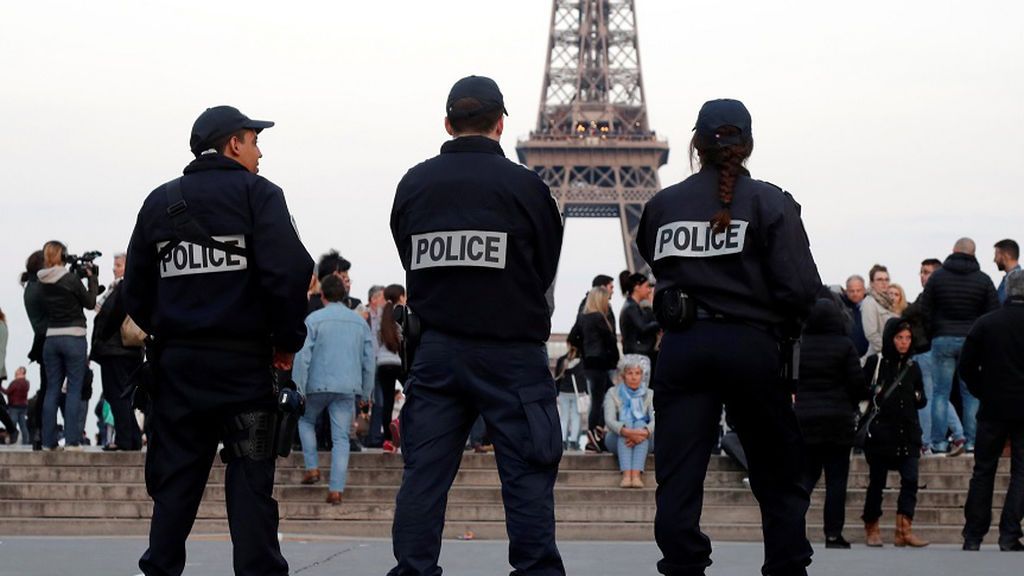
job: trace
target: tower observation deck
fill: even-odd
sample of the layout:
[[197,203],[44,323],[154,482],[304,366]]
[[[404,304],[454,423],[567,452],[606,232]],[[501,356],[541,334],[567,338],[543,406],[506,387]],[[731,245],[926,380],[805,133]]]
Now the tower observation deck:
[[635,248],[634,242],[644,204],[661,188],[657,170],[667,162],[669,147],[649,126],[642,77],[634,0],[553,0],[546,65],[536,128],[527,139],[517,143],[517,153],[520,161],[533,169],[545,180],[561,207],[565,217],[618,217],[620,221],[627,266],[630,270],[649,274],[649,269]]

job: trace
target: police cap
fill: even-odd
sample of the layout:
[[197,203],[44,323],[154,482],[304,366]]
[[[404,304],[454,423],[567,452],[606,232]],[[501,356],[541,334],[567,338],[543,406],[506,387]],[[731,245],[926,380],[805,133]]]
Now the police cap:
[[[719,146],[726,146],[740,144],[749,140],[752,136],[750,113],[741,101],[730,99],[719,99],[706,102],[700,109],[694,130],[700,138],[709,140],[716,139]],[[739,130],[739,134],[726,136],[716,134],[721,127],[732,126]]]
[[257,134],[266,128],[274,126],[274,122],[268,121],[253,120],[243,114],[236,108],[229,106],[216,106],[205,110],[197,119],[193,125],[190,140],[190,149],[197,156],[202,152],[212,147],[217,140],[243,129],[253,129]]
[[[466,118],[495,109],[500,108],[506,116],[509,115],[504,105],[503,96],[495,81],[486,77],[474,75],[462,78],[453,85],[448,97],[446,107],[446,113],[449,118]],[[477,108],[454,110],[454,105],[458,100],[469,98],[477,100],[480,104]]]

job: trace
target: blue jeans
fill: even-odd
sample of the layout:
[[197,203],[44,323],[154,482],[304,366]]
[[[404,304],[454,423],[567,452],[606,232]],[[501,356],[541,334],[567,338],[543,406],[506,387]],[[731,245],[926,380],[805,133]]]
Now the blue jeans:
[[[931,446],[932,440],[931,434],[932,412],[932,406],[935,401],[934,394],[934,363],[931,351],[913,356],[914,360],[918,365],[922,373],[924,391],[928,404],[919,410],[919,419],[922,431],[922,445],[926,447]],[[952,429],[954,439],[964,439],[964,433],[962,423],[951,403],[947,408],[947,418],[948,428]]]
[[[43,351],[43,356],[47,374],[48,392],[44,397],[42,416],[42,446],[54,449],[57,444],[57,411],[61,396],[60,389],[67,378],[67,398],[80,400],[84,381],[87,359],[87,342],[85,336],[51,336],[46,338]],[[81,401],[67,401],[64,413],[64,427],[65,445],[80,446],[84,433],[82,428]]]
[[947,450],[946,432],[950,425],[949,413],[951,409],[949,399],[954,379],[959,383],[963,404],[963,426],[967,447],[973,449],[975,442],[977,423],[976,417],[980,403],[968,390],[965,384],[955,373],[965,337],[940,336],[933,339],[931,352],[934,364],[934,401],[929,401],[932,407],[931,440],[932,449],[938,452]]
[[20,434],[20,443],[23,445],[31,444],[31,436],[28,428],[27,419],[27,414],[28,408],[25,406],[13,407],[15,406],[8,406],[8,412],[11,418],[17,424]]
[[563,442],[567,440],[571,446],[577,446],[580,436],[580,416],[576,394],[572,392],[560,392],[558,396],[558,402],[562,436]]
[[355,396],[337,393],[312,393],[306,397],[306,411],[299,421],[298,428],[303,451],[304,463],[306,470],[318,469],[318,459],[315,424],[318,416],[327,409],[331,424],[331,433],[333,445],[331,455],[331,470],[329,480],[329,491],[343,492],[345,487],[349,457],[349,432],[355,412]]
[[640,471],[644,470],[647,456],[653,449],[653,444],[650,437],[643,442],[632,447],[626,447],[626,439],[610,431],[606,434],[605,441],[606,447],[610,452],[618,457],[620,471],[635,470]]

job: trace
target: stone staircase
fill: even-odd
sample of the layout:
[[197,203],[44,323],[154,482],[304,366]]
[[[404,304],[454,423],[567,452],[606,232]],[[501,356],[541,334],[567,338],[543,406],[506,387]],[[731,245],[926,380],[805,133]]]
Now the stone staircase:
[[[144,485],[144,453],[36,452],[0,449],[0,535],[146,535],[151,507]],[[352,455],[344,504],[336,506],[325,505],[326,480],[317,486],[300,485],[303,472],[300,454],[278,462],[276,495],[280,503],[281,531],[286,534],[363,537],[389,537],[395,495],[402,473],[400,456],[369,451]],[[619,474],[612,456],[572,453],[564,456],[556,487],[558,537],[563,540],[652,540],[655,509],[653,459],[648,463],[647,488],[640,490],[618,489]],[[493,455],[466,453],[449,498],[445,536],[455,538],[471,530],[476,538],[501,539],[505,537],[499,484]],[[921,459],[921,484],[914,530],[937,543],[959,543],[972,457]],[[714,540],[761,541],[760,513],[748,488],[741,482],[745,474],[727,458],[713,456],[707,478],[702,526]],[[224,467],[219,462],[214,466],[194,530],[198,534],[227,534],[223,482]],[[867,482],[867,464],[861,457],[854,458],[849,485],[846,537],[852,541],[862,541],[859,518]],[[823,481],[813,495],[807,530],[813,542],[822,540]],[[895,511],[897,476],[891,473],[885,503],[885,538],[890,541]],[[1008,460],[1002,460],[993,505],[1000,508],[1008,481]],[[330,454],[321,454],[321,471],[329,470]]]

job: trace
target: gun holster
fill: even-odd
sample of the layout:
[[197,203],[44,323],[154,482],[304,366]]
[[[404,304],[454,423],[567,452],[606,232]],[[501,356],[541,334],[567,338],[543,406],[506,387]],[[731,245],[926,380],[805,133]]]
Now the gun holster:
[[277,430],[277,412],[270,410],[259,410],[238,414],[230,418],[223,424],[224,438],[224,448],[220,451],[221,460],[226,463],[243,458],[258,461],[275,458],[276,454],[274,442],[274,437]]
[[697,303],[681,289],[671,288],[656,292],[654,303],[655,316],[660,326],[666,331],[679,331],[689,329],[697,319]]

